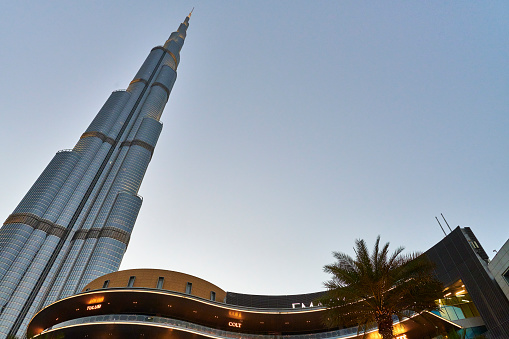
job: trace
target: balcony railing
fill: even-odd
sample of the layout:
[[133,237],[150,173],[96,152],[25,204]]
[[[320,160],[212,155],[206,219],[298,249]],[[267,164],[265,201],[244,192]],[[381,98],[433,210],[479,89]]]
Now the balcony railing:
[[[53,330],[64,327],[95,323],[99,326],[101,323],[110,325],[115,323],[152,324],[162,325],[169,328],[220,339],[314,339],[343,338],[356,336],[358,328],[354,327],[332,331],[309,334],[295,335],[262,335],[241,333],[221,330],[208,327],[184,321],[161,317],[142,315],[113,314],[111,315],[105,315],[84,317],[63,322],[55,325],[45,330],[40,334],[32,338],[34,338]],[[376,330],[375,326],[367,328],[366,333]],[[365,332],[362,329],[360,333]]]

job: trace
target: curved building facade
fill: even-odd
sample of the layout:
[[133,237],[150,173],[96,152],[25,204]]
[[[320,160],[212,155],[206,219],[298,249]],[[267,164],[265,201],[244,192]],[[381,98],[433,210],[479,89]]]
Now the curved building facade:
[[[293,295],[256,295],[226,291],[216,285],[197,277],[179,272],[153,269],[133,269],[106,274],[87,284],[81,293],[67,297],[48,306],[35,315],[28,328],[27,337],[32,338],[198,338],[311,339],[346,338],[363,338],[364,330],[358,332],[358,328],[327,328],[324,324],[326,309],[317,301],[326,291]],[[462,331],[467,339],[483,333],[490,338],[509,339],[509,301],[488,268],[488,257],[470,228],[457,227],[424,254],[436,264],[435,272],[445,286],[443,299],[437,300],[438,310],[420,315],[410,314],[400,322],[395,318],[395,339],[440,338],[445,332]],[[366,338],[380,338],[375,328],[368,328]]]
[[[252,295],[226,292],[214,284],[190,275],[171,271],[148,269],[136,269],[108,274],[93,281],[87,285],[82,293],[60,300],[40,311],[31,322],[28,329],[28,338],[167,338],[241,338],[272,339],[280,337],[300,339],[361,338],[365,333],[359,333],[357,328],[327,328],[322,324],[326,309],[314,301],[324,292],[296,295],[274,296]],[[436,315],[428,313],[426,317],[414,316],[396,324],[395,333],[401,338],[433,338],[438,330],[442,332],[460,327]],[[367,329],[367,338],[379,338],[375,328]],[[428,321],[431,317],[435,320],[432,324]]]

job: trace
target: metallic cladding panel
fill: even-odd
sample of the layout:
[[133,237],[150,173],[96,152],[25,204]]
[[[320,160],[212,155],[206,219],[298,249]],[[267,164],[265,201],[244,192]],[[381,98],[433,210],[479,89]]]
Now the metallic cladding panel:
[[227,292],[226,300],[226,304],[248,307],[267,309],[293,308],[293,304],[298,304],[298,307],[302,307],[302,303],[308,308],[312,302],[316,307],[316,300],[327,292],[325,291],[311,293],[291,295],[254,295],[231,292]]
[[114,206],[106,222],[105,226],[119,229],[129,233],[132,231],[134,225],[138,215],[140,209],[142,204],[142,200],[139,196],[130,194],[125,192],[120,192],[117,196]]
[[69,268],[67,272],[60,271],[58,275],[68,274],[68,278],[66,279],[65,284],[62,289],[58,295],[58,299],[60,299],[73,294],[76,287],[80,280],[88,262],[91,254],[96,244],[97,240],[98,239],[90,238],[86,239],[82,242],[80,247],[72,247],[71,252],[75,258]]
[[126,91],[129,93],[135,93],[139,94],[144,87],[146,86],[147,82],[146,80],[140,79],[135,79],[138,81],[132,81]]
[[466,228],[462,228],[462,231],[465,236],[466,237],[468,242],[472,244],[474,246],[472,246],[475,252],[487,263],[489,262],[489,257],[480,243],[475,235],[469,227],[464,227]]
[[97,240],[97,244],[92,255],[82,278],[76,290],[77,291],[81,291],[86,284],[91,281],[105,274],[117,271],[119,267],[127,246],[127,245],[118,240],[107,237],[102,237]]
[[119,113],[122,109],[126,103],[130,96],[130,93],[125,91],[117,91],[112,93],[97,115],[89,126],[86,130],[86,132],[96,131],[105,134],[107,134],[115,121]]
[[117,177],[112,189],[112,195],[122,191],[129,192],[133,194],[137,193],[141,185],[141,183],[149,163],[152,155],[151,152],[143,147],[134,145],[130,147],[122,168],[122,172]]
[[[123,147],[119,156],[123,160],[116,162],[108,179],[105,183],[105,189],[101,193],[97,202],[99,204],[95,210],[97,213],[93,225],[94,228],[102,228],[110,212],[118,193],[122,191],[127,191],[136,194],[138,190],[147,167],[151,156],[150,152],[142,148],[138,150],[132,147]],[[91,228],[90,225],[86,228]]]
[[147,143],[152,146],[155,147],[160,134],[162,129],[162,124],[158,120],[151,118],[144,118],[140,127],[136,134],[135,139],[140,140]]
[[[57,195],[43,216],[46,219],[61,225],[66,225],[72,217],[72,211],[74,211],[83,197],[86,190],[92,179],[83,176],[94,157],[94,151],[88,152],[81,156],[78,162],[69,175],[59,191]],[[97,146],[100,146],[98,142]]]
[[183,46],[173,40],[168,40],[164,47],[165,48],[175,56],[177,66],[180,62],[180,55],[179,53],[182,47]]
[[134,78],[135,79],[141,79],[148,80],[150,77],[154,69],[157,65],[158,61],[163,53],[164,52],[158,49],[154,49],[156,50],[152,50],[139,70],[136,74]]
[[[69,268],[67,273],[68,275],[64,285],[61,288],[57,296],[57,300],[64,298],[73,294],[79,282],[82,277],[90,258],[90,256],[98,240],[94,238],[90,238],[80,242],[82,247],[71,249],[76,253],[72,254],[76,257]],[[63,274],[63,272],[59,272],[59,276]]]
[[95,192],[95,197],[94,201],[90,202],[92,208],[88,215],[85,222],[81,228],[83,229],[96,228],[100,228],[103,226],[117,193],[118,193],[118,189],[112,191],[114,183],[123,164],[123,161],[127,152],[126,148],[123,147],[118,150],[116,157],[116,161],[110,167],[107,174],[104,175],[102,187]]
[[185,31],[181,32],[175,31],[177,32],[172,32],[169,37],[168,40],[176,40],[180,38],[182,40],[182,44],[185,37],[186,33]]
[[98,152],[103,142],[106,142],[107,137],[102,135],[98,133],[90,133],[87,135],[98,135],[96,136],[91,136],[83,137],[83,135],[72,150],[80,155],[86,154],[90,159],[90,155],[94,155],[97,151]]
[[[87,180],[92,180],[98,171],[100,170],[101,164],[107,156],[110,151],[112,147],[109,143],[103,143],[91,163],[84,175]],[[83,224],[87,218],[93,218],[93,211],[90,210],[92,206],[97,200],[97,193],[100,189],[99,187],[95,187],[91,195],[93,198],[87,200],[83,209],[88,212],[81,214],[75,224],[74,230],[79,227],[86,227]],[[106,170],[111,167],[111,163],[109,167],[107,165]]]
[[44,307],[57,300],[60,293],[62,289],[64,284],[67,284],[67,280],[75,262],[82,244],[85,241],[81,239],[77,239],[72,243],[72,247],[65,259],[63,265],[61,266],[60,273],[52,284],[51,288],[42,307]]
[[[13,213],[30,213],[42,217],[44,213],[52,202],[62,186],[65,180],[74,168],[79,159],[78,153],[66,151],[57,153],[16,208]],[[0,235],[3,231],[3,227],[0,231]]]
[[175,71],[170,67],[163,65],[157,78],[156,81],[165,85],[168,90],[171,91],[174,84],[176,80],[177,75]]
[[[0,281],[2,281],[7,272],[10,272],[13,263],[20,253],[33,230],[33,228],[27,225],[19,224],[10,224],[8,225],[4,225],[2,234],[0,236],[1,243],[0,244],[2,250],[0,253]],[[0,301],[0,307],[4,305],[6,301]]]
[[486,265],[482,259],[477,255],[467,240],[460,227],[457,227],[441,241],[424,253],[428,258],[436,264],[436,272],[439,279],[447,286],[461,279],[480,313],[490,333],[490,338],[509,338],[509,302],[496,282],[492,280],[486,269]]
[[[46,237],[43,231],[36,230],[32,233],[31,238],[23,248],[23,254],[18,256],[19,260],[12,265],[8,273],[2,280],[2,285],[0,288],[1,293],[0,302],[5,303],[7,297],[8,302],[5,310],[0,316],[0,323],[14,323],[12,315],[18,316],[23,306],[28,291],[32,289],[36,281],[42,270],[41,263],[47,260],[51,253],[51,249],[58,242],[58,238],[54,236],[50,236]],[[13,283],[16,285],[9,285]]]
[[158,86],[152,86],[148,97],[144,105],[143,110],[143,116],[148,117],[155,119],[159,121],[162,114],[168,97],[166,91],[162,87]]
[[166,66],[171,68],[171,69],[175,70],[177,69],[177,65],[174,59],[170,54],[166,53],[165,54],[162,64]]
[[30,226],[18,223],[4,225],[0,234],[0,281],[9,269],[23,247],[26,241],[30,236],[33,230],[34,229]]
[[[124,107],[117,117],[117,120],[108,133],[108,136],[116,140],[118,137],[121,141],[123,135],[128,132],[133,121],[136,117],[136,114],[132,115],[131,114],[134,108],[135,111],[139,109],[138,103],[146,87],[146,84],[139,82],[129,87],[131,95],[128,100]],[[118,134],[122,131],[121,135]],[[128,126],[125,126],[127,122]]]
[[[21,285],[26,283],[24,276],[25,274],[30,268],[34,260],[40,260],[39,256],[37,255],[39,250],[44,244],[46,237],[46,233],[40,230],[32,230],[32,231],[25,244],[23,247],[23,251],[18,254],[5,275],[4,275],[0,284],[0,305],[4,305],[9,300],[16,290],[19,290]],[[2,319],[2,315],[0,315],[0,320]],[[35,274],[37,274],[36,270]]]
[[[84,154],[67,180],[63,188],[60,192],[52,207],[46,217],[49,220],[54,221],[58,224],[63,225],[69,224],[74,214],[84,197],[94,178],[88,169],[104,159],[97,159],[96,154],[102,143],[97,145],[97,147]],[[108,143],[104,143],[104,145],[111,147]],[[87,171],[90,175],[86,175]]]

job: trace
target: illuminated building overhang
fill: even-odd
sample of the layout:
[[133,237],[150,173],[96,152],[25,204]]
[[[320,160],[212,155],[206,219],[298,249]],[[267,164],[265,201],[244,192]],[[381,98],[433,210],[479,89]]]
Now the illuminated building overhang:
[[[319,307],[300,309],[268,309],[241,307],[203,299],[183,293],[143,288],[118,288],[112,289],[90,291],[58,301],[42,310],[32,319],[28,329],[28,337],[43,333],[50,337],[60,335],[73,338],[76,333],[86,334],[93,338],[98,333],[111,333],[112,338],[123,338],[132,337],[133,333],[143,334],[149,337],[165,338],[171,334],[171,338],[186,338],[190,336],[217,337],[216,330],[223,331],[264,335],[277,333],[286,335],[319,333],[332,331],[323,325],[325,307]],[[396,333],[402,334],[416,332],[421,334],[435,331],[439,328],[444,331],[460,327],[432,314],[424,314],[407,319],[395,325]],[[193,326],[184,325],[176,326],[173,322],[163,323],[149,320],[154,318],[186,322]],[[349,335],[344,337],[354,338],[358,337],[355,329]],[[82,319],[80,323],[72,323],[72,319]],[[191,328],[196,325],[202,329],[198,330]],[[106,315],[121,315],[112,320],[113,316]],[[137,314],[138,320],[128,321],[135,318]],[[145,320],[140,322],[140,317]]]

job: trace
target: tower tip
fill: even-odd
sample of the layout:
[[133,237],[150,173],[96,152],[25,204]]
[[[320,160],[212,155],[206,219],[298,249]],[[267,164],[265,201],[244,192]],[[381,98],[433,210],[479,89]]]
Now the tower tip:
[[194,10],[194,6],[188,16],[188,18],[190,18]]

